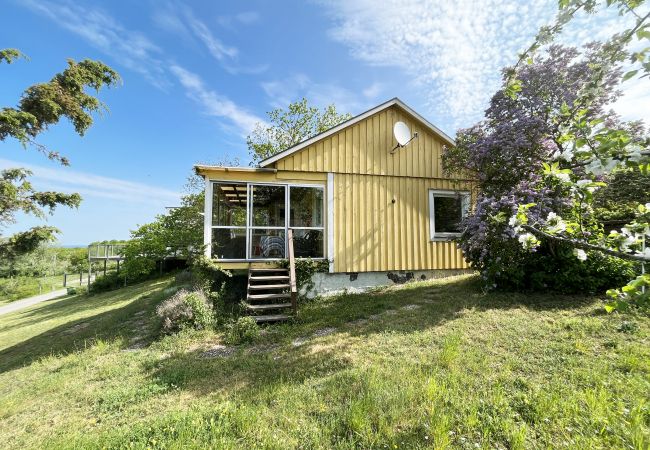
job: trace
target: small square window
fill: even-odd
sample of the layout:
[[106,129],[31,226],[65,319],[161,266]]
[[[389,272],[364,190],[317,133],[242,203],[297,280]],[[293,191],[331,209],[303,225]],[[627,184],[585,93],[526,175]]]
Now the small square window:
[[466,216],[469,206],[470,196],[469,192],[430,190],[429,193],[430,235],[432,240],[448,240],[460,236],[462,231],[461,226],[462,219]]

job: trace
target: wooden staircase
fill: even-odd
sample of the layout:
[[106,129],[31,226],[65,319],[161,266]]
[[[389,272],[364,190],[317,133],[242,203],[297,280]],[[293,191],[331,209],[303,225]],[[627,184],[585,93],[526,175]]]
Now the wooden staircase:
[[244,306],[248,311],[250,316],[259,323],[284,321],[290,319],[297,311],[297,292],[295,272],[295,262],[293,248],[293,232],[289,229],[289,268],[249,268],[247,296]]

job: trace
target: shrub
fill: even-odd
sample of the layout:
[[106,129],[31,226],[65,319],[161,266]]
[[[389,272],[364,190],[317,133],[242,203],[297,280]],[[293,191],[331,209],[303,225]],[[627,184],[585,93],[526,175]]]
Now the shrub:
[[97,276],[95,280],[91,283],[89,288],[89,292],[94,293],[104,292],[120,288],[120,287],[124,286],[124,275],[116,272],[112,272],[104,276]]
[[236,321],[229,324],[226,328],[225,341],[229,344],[233,344],[250,343],[256,341],[260,335],[259,327],[256,322],[252,317],[241,317]]
[[205,291],[213,293],[212,297],[215,309],[226,314],[234,314],[238,309],[238,305],[241,299],[246,297],[247,281],[247,274],[242,274],[234,275],[229,271],[221,269],[221,267],[211,259],[205,257],[201,257],[194,260],[191,269],[195,284]]
[[83,295],[88,293],[88,287],[86,286],[76,286],[74,287],[68,287],[67,290],[67,294],[70,295]]
[[173,333],[186,328],[203,329],[213,326],[214,320],[212,309],[204,292],[199,290],[189,292],[185,290],[180,290],[168,299],[164,301],[156,308],[156,312],[162,321],[162,329],[164,333]]

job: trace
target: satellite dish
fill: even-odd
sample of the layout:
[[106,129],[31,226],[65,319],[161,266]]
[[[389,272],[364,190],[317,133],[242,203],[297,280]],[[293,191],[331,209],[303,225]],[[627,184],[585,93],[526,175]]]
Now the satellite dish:
[[399,121],[394,124],[394,136],[398,144],[392,149],[390,153],[393,154],[400,148],[405,146],[419,135],[415,132],[412,137],[409,127],[403,122]]
[[394,124],[394,136],[398,143],[400,147],[405,146],[411,139],[411,135],[410,130],[404,122],[399,121]]

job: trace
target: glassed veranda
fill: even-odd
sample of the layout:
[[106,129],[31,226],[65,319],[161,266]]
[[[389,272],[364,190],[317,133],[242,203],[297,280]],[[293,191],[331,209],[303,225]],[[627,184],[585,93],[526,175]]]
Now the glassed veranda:
[[212,257],[221,260],[265,260],[282,259],[286,257],[288,229],[294,230],[294,249],[296,257],[324,258],[324,188],[319,186],[244,183],[240,182],[214,182],[213,187],[212,226]]

